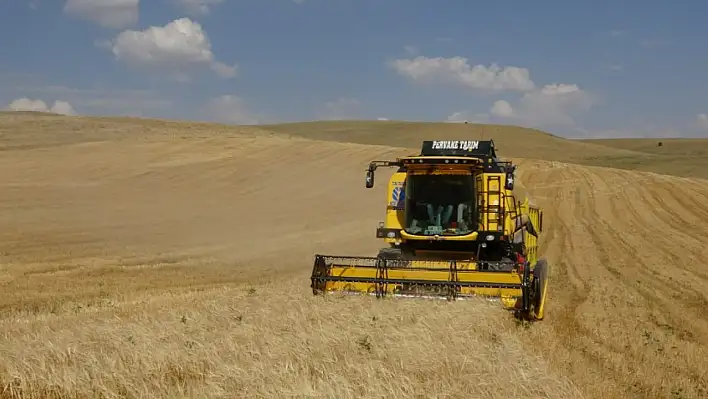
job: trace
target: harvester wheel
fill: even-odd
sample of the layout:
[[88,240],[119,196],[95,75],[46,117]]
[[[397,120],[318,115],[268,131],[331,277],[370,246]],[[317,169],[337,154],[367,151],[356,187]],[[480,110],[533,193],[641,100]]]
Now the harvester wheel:
[[548,261],[545,259],[539,259],[536,264],[534,270],[534,276],[533,285],[534,289],[533,296],[533,307],[534,311],[533,318],[537,320],[542,320],[544,316],[545,298],[548,275]]

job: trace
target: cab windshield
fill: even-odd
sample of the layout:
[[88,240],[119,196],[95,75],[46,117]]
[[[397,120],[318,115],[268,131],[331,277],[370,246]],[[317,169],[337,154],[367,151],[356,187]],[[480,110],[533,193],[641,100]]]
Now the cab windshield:
[[409,175],[406,180],[405,211],[405,231],[410,234],[430,236],[435,235],[464,235],[472,233],[477,227],[475,221],[476,207],[475,184],[474,176],[470,175]]

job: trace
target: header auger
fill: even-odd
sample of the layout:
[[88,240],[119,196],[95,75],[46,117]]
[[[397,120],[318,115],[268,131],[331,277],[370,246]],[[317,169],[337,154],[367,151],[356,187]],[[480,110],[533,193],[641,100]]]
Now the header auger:
[[372,161],[366,173],[366,188],[374,187],[375,170],[380,167],[397,167],[388,183],[386,216],[376,229],[376,236],[389,244],[373,257],[315,255],[311,279],[314,294],[337,292],[389,296],[404,296],[458,299],[475,296],[499,299],[503,306],[527,320],[543,319],[547,287],[548,263],[538,259],[538,232],[542,231],[542,210],[529,204],[528,197],[519,202],[513,195],[515,164],[497,159],[493,141],[424,141],[419,155],[399,158],[394,161]]

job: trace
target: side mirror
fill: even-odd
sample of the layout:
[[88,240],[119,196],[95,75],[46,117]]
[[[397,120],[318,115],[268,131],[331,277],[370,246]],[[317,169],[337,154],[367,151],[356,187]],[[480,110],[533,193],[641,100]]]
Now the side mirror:
[[368,170],[366,176],[366,188],[372,188],[374,185],[374,171],[370,170]]
[[511,172],[507,172],[506,175],[505,189],[508,190],[513,190],[514,186],[514,175],[513,171]]

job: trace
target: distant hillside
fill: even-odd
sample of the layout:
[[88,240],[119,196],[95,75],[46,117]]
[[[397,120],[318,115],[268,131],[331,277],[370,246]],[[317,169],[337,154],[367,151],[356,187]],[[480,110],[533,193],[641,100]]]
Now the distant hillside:
[[493,139],[501,157],[531,158],[564,161],[574,161],[610,155],[617,157],[634,157],[640,154],[621,149],[612,149],[602,146],[564,139],[539,130],[505,125],[466,124],[456,123],[427,122],[375,121],[316,121],[310,122],[263,125],[258,126],[275,132],[321,140],[383,145],[418,149],[423,140],[470,140]]
[[236,126],[213,123],[118,117],[70,117],[47,113],[27,112],[0,112],[0,150],[23,148],[43,148],[89,142],[121,140],[134,137],[161,136],[168,140],[198,137],[206,139],[217,137],[283,135],[320,140],[392,146],[418,151],[423,140],[438,139],[494,139],[501,158],[531,158],[590,165],[646,171],[690,177],[708,178],[708,139],[666,139],[660,148],[657,140],[642,139],[592,140],[570,140],[534,129],[504,125],[466,124],[425,122],[377,121],[324,121],[248,126]]
[[66,116],[48,113],[30,112],[0,112],[0,150],[26,148],[43,148],[91,142],[124,140],[137,137],[160,136],[166,139],[225,137],[237,135],[261,136],[276,133],[249,126],[234,126],[211,123],[123,117],[88,117]]
[[[644,154],[644,157],[617,160],[610,157],[600,160],[610,164],[608,166],[689,177],[696,177],[708,179],[708,139],[594,139],[592,140],[581,140],[585,143],[599,145],[614,149],[622,149]],[[649,156],[651,161],[646,161]]]
[[578,140],[590,144],[597,144],[610,147],[665,156],[679,156],[702,157],[708,157],[708,138],[700,139],[693,138],[689,139],[671,138],[673,139],[622,139],[594,139]]

